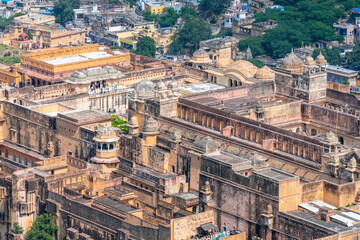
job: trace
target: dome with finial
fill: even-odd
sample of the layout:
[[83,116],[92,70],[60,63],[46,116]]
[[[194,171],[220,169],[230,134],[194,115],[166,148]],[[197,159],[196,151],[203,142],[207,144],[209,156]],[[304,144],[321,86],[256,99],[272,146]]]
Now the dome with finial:
[[317,64],[322,65],[327,65],[327,61],[323,55],[321,51],[320,52],[315,61]]
[[260,80],[274,80],[275,78],[275,74],[273,70],[267,66],[266,65],[260,69],[258,69],[255,75],[255,79],[256,78]]
[[202,49],[200,49],[198,50],[193,53],[193,58],[192,56],[191,62],[196,63],[210,63],[211,61],[209,53]]
[[158,81],[160,82],[156,83],[155,89],[160,90],[162,90],[166,89],[165,83],[161,81]]
[[142,130],[142,133],[145,134],[158,134],[159,132],[159,126],[158,121],[153,118],[154,117],[149,117],[145,122],[144,126]]
[[193,53],[193,57],[198,58],[209,58],[209,53],[202,49],[200,49],[198,50]]
[[99,138],[116,137],[116,131],[115,131],[116,129],[112,127],[106,126],[101,126],[97,131],[97,132],[96,136]]
[[305,59],[305,65],[311,67],[316,66],[316,63],[313,58],[309,55],[309,57],[308,55]]
[[134,114],[130,119],[129,123],[127,124],[133,126],[138,126],[138,121],[136,116]]
[[289,67],[301,67],[303,65],[303,61],[293,52],[293,49],[290,54],[289,54],[284,58],[280,61],[282,61],[282,65]]

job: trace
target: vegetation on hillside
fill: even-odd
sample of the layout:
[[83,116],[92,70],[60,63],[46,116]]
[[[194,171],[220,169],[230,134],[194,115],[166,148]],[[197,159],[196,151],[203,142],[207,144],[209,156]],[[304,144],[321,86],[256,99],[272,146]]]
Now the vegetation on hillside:
[[239,46],[240,50],[245,50],[249,45],[254,56],[265,54],[269,55],[274,58],[282,58],[294,48],[304,46],[320,40],[329,41],[337,40],[338,41],[343,41],[343,37],[335,33],[333,27],[333,23],[346,16],[347,12],[351,10],[355,5],[355,0],[294,0],[276,0],[275,3],[285,5],[285,11],[273,10],[263,13],[255,14],[256,22],[265,21],[269,19],[277,20],[278,24],[276,28],[268,30],[266,34],[262,37],[253,38],[240,41]]
[[202,15],[206,18],[215,17],[212,15],[219,15],[225,11],[230,5],[232,1],[230,0],[201,0],[199,5],[199,9]]
[[[3,63],[8,65],[12,65],[18,63],[20,63],[20,54],[15,54],[11,56],[10,53],[9,54],[5,54],[5,56],[4,57],[0,57],[0,63]],[[6,46],[8,45],[0,44],[0,52],[4,52],[6,48],[11,49],[16,49]],[[23,54],[27,53],[26,51],[22,50],[20,50],[20,53]]]
[[17,13],[13,15],[7,19],[6,18],[0,17],[0,25],[4,26],[8,26],[10,23],[11,22],[13,21],[15,17],[17,17],[25,15],[26,14],[21,13]]

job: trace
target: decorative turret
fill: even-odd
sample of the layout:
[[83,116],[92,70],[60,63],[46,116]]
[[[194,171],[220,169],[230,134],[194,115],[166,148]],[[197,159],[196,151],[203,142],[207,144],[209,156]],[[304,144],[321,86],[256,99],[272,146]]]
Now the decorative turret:
[[143,137],[145,141],[145,144],[148,145],[154,146],[156,143],[156,137],[159,133],[159,125],[157,121],[153,117],[149,117],[145,122],[144,126],[142,130]]
[[131,135],[135,135],[139,134],[139,126],[137,118],[134,114],[130,119],[130,121],[128,123],[128,133]]
[[272,69],[267,66],[265,66],[260,69],[258,69],[255,75],[255,78],[261,80],[275,80],[275,74]]
[[317,65],[313,58],[311,56],[307,56],[305,59],[305,64],[306,66],[311,68],[316,66]]
[[108,167],[117,167],[119,163],[119,159],[117,157],[117,143],[119,139],[119,138],[116,134],[116,128],[105,126],[103,126],[98,129],[96,136],[95,135],[94,140],[96,144],[96,156],[91,159],[91,162],[97,164],[103,164],[107,166]]
[[319,65],[324,66],[328,64],[327,61],[323,55],[321,51],[320,52],[320,53],[316,59],[315,62]]

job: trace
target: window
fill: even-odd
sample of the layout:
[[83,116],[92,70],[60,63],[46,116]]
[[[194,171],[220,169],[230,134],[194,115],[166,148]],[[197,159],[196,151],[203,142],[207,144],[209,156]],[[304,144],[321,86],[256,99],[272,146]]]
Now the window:
[[109,145],[109,150],[115,149],[114,148],[114,147],[112,143]]
[[102,150],[108,150],[108,145],[104,143],[102,146]]
[[16,161],[16,153],[14,151],[13,156],[13,160]]
[[313,136],[317,135],[317,130],[315,129],[311,129],[311,136]]

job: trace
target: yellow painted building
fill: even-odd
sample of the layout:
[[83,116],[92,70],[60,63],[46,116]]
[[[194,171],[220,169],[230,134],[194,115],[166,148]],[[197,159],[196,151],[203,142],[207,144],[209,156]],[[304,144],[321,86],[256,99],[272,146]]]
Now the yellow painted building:
[[12,83],[17,84],[19,84],[21,80],[21,75],[15,71],[6,69],[0,69],[0,84],[2,84],[4,86],[11,86]]
[[147,2],[149,3],[145,3],[145,12],[151,12],[151,14],[160,14],[164,13],[165,9],[165,4],[161,2]]

